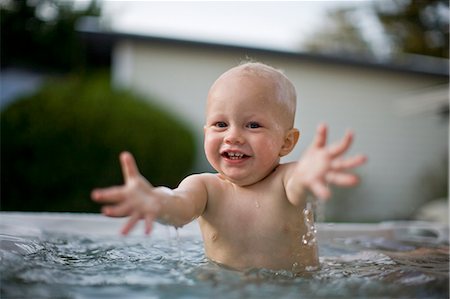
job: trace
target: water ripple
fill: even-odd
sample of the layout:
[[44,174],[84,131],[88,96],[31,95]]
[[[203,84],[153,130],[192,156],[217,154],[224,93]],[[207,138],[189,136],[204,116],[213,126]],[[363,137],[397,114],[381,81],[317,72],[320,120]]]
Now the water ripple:
[[0,235],[1,281],[1,298],[140,298],[145,297],[166,298],[249,298],[321,298],[325,297],[342,298],[364,297],[419,298],[439,298],[448,297],[448,248],[432,248],[422,249],[416,246],[409,248],[395,245],[397,250],[388,250],[386,245],[376,249],[373,242],[339,242],[321,245],[321,269],[296,275],[288,271],[272,271],[265,269],[256,269],[241,273],[225,269],[208,261],[204,256],[202,240],[196,238],[164,237],[158,238],[136,237],[87,237],[66,234],[44,234],[40,237],[26,238]]

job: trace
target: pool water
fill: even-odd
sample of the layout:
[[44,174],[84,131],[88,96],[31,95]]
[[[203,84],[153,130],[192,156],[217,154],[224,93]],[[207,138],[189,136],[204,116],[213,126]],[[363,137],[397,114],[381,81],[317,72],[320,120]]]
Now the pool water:
[[448,240],[424,242],[424,239],[395,240],[383,237],[363,236],[319,239],[321,269],[296,276],[286,270],[277,272],[261,269],[239,272],[225,269],[207,260],[204,254],[200,235],[196,233],[184,233],[182,228],[179,233],[170,227],[157,226],[158,232],[149,237],[137,233],[125,238],[112,234],[78,230],[29,228],[13,228],[3,223],[0,232],[0,248],[1,298],[220,298],[449,298],[449,255]]

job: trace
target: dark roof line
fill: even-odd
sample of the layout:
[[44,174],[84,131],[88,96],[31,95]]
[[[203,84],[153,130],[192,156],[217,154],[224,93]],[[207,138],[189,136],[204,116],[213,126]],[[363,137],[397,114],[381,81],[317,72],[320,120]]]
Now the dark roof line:
[[91,26],[79,26],[78,31],[91,42],[96,43],[100,43],[103,47],[107,46],[110,47],[119,40],[126,39],[159,44],[167,44],[175,46],[179,46],[208,49],[213,49],[243,52],[250,57],[264,54],[311,61],[318,62],[338,64],[344,64],[349,66],[364,67],[375,69],[387,70],[443,77],[449,77],[449,60],[447,59],[416,55],[405,55],[400,59],[394,62],[388,61],[374,61],[369,58],[359,57],[347,57],[294,52],[268,49],[264,49],[253,47],[224,44],[200,41],[196,41],[164,37],[152,36],[119,32],[109,32],[97,30],[93,30]]

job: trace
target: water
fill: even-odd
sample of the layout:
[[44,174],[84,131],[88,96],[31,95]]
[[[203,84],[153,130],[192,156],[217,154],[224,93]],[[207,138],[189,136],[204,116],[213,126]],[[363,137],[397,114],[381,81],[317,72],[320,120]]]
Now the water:
[[426,247],[416,241],[397,241],[380,238],[338,238],[325,242],[319,242],[321,269],[296,276],[287,271],[252,270],[242,273],[222,268],[205,259],[201,238],[197,236],[179,234],[168,227],[166,232],[148,237],[137,235],[125,238],[112,235],[89,235],[77,233],[47,232],[25,236],[11,236],[4,229],[0,236],[1,244],[0,248],[1,298],[127,298],[131,299],[146,298],[313,298],[449,298],[448,280],[449,262],[448,244],[433,244]]
[[309,246],[315,246],[316,244],[316,235],[317,231],[315,227],[314,216],[314,212],[313,207],[311,202],[308,202],[305,209],[303,211],[302,219],[304,219],[304,223],[306,228],[306,232],[305,234],[301,236],[301,240],[302,244]]

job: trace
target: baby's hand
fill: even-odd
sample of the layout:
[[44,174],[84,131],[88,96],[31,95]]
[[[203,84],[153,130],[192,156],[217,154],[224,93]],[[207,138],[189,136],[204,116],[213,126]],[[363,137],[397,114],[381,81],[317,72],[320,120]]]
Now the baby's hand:
[[333,184],[339,186],[354,186],[359,182],[358,177],[354,174],[348,171],[365,163],[367,159],[364,155],[357,155],[346,158],[341,156],[349,149],[353,139],[353,134],[348,131],[340,141],[328,146],[326,145],[327,137],[327,125],[321,124],[317,129],[315,140],[313,142],[300,159],[297,164],[296,175],[300,180],[302,185],[308,189],[317,197],[323,199],[328,199],[331,194],[328,184]]
[[153,186],[140,174],[133,156],[127,152],[123,152],[120,156],[120,160],[124,178],[125,184],[121,186],[115,186],[107,188],[93,190],[91,196],[94,201],[107,205],[102,208],[102,213],[108,216],[115,217],[131,216],[122,230],[122,234],[127,234],[141,218],[145,220],[145,233],[149,234],[152,228],[153,222],[157,219],[161,209],[161,202],[154,194]]

